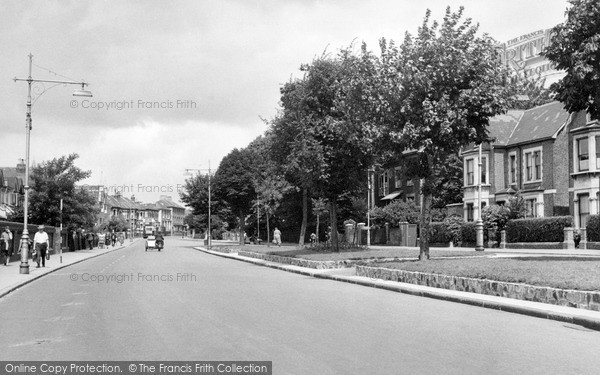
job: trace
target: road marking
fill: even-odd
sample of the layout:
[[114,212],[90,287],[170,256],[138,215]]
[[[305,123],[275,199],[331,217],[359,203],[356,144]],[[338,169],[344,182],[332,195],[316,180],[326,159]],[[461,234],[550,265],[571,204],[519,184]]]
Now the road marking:
[[68,306],[74,306],[83,305],[86,303],[82,302],[68,302],[70,303],[62,304],[61,307]]
[[75,319],[75,317],[73,316],[69,317],[65,317],[57,316],[58,317],[53,317],[48,319],[42,320],[45,322],[53,322],[66,321]]

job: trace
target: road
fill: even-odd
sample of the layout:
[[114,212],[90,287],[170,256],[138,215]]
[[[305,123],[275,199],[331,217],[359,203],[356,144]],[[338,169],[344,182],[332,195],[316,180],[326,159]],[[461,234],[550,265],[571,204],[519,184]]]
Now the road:
[[190,241],[167,238],[165,251],[145,252],[141,243],[56,271],[0,299],[0,353],[3,360],[262,360],[273,361],[274,374],[590,374],[600,370],[600,333],[569,324],[332,281],[312,278],[206,254],[193,249]]

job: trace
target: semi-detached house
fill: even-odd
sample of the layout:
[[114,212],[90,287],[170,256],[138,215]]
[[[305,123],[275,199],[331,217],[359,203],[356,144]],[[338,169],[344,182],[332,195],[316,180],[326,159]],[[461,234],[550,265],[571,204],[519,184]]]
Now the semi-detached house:
[[[479,169],[479,149],[473,145],[465,149],[462,155],[464,164],[464,187],[463,210],[465,220],[470,221],[477,218],[478,187],[480,175],[482,186],[482,207],[491,204],[502,204],[519,190],[527,205],[527,217],[543,217],[563,215],[573,215],[576,228],[584,227],[588,216],[598,213],[598,193],[600,189],[600,127],[597,121],[591,121],[585,113],[569,114],[560,102],[552,102],[532,109],[519,111],[514,110],[490,120],[489,131],[495,141],[482,145],[481,169]],[[596,158],[589,157],[592,151],[596,152]]]

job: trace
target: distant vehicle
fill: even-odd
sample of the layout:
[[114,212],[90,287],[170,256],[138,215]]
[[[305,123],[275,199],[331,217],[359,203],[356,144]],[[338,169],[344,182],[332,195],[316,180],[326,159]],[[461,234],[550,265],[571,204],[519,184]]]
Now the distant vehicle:
[[143,238],[146,238],[154,233],[156,229],[154,226],[150,225],[145,225],[147,226],[144,226],[143,234]]
[[157,234],[152,234],[148,235],[146,240],[145,251],[148,251],[148,249],[155,249],[159,251],[161,251],[164,247],[164,237],[159,233],[155,233]]

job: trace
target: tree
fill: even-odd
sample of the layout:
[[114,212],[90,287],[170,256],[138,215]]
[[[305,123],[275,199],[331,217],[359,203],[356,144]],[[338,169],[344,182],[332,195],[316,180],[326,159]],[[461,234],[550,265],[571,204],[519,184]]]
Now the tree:
[[[345,86],[343,82],[350,80],[349,74],[358,75],[353,64],[355,57],[349,53],[335,58],[323,56],[300,68],[305,73],[302,79],[290,82],[282,88],[282,114],[273,121],[271,131],[274,136],[274,159],[282,164],[286,176],[293,185],[302,189],[303,215],[300,244],[304,242],[308,212],[308,199],[309,193],[325,198],[330,204],[330,221],[333,228],[337,228],[337,206],[339,201],[357,195],[366,182],[364,174],[373,156],[370,148],[371,138],[363,123],[346,111],[343,97],[347,94],[341,91]],[[337,251],[337,230],[333,230],[332,244]]]
[[566,71],[566,75],[556,83],[552,84],[551,88],[556,94],[556,99],[564,103],[566,109],[571,113],[584,110],[588,112],[592,119],[600,119],[600,60],[600,2],[596,0],[569,0],[571,7],[566,11],[567,20],[553,28],[550,44],[542,54],[551,61],[555,63],[557,69],[562,69]]
[[100,211],[93,196],[75,184],[91,175],[91,171],[83,171],[75,165],[75,160],[79,157],[76,153],[44,162],[32,169],[32,182],[33,190],[30,197],[29,208],[32,222],[37,223],[58,226],[61,219],[60,200],[63,199],[63,209],[62,213],[63,225],[70,229],[74,229],[78,227],[92,228]]
[[320,217],[323,215],[328,214],[328,203],[325,199],[321,198],[311,198],[312,208],[312,212],[316,219],[316,231],[317,241],[320,241]]
[[253,183],[253,161],[255,156],[252,150],[248,147],[243,149],[235,149],[223,158],[215,174],[214,183],[214,193],[218,204],[227,204],[235,215],[237,215],[240,233],[240,244],[244,244],[244,236],[245,217],[250,211],[252,206],[252,202],[256,195]]
[[116,215],[111,217],[108,223],[107,228],[110,232],[114,231],[115,232],[120,232],[128,230],[129,226],[129,225],[128,221],[122,216],[120,215]]
[[183,188],[179,193],[181,200],[192,209],[194,215],[208,215],[208,210],[209,198],[208,194],[210,178],[207,174],[198,174],[185,180]]
[[431,22],[429,9],[415,38],[407,33],[403,43],[397,47],[394,42],[381,41],[381,57],[377,60],[370,58],[378,73],[369,75],[371,81],[365,91],[366,99],[359,109],[367,108],[362,115],[378,125],[379,144],[383,150],[399,159],[403,151],[412,150],[418,154],[408,174],[421,180],[420,188],[422,197],[420,221],[420,260],[429,259],[429,231],[433,193],[439,188],[435,177],[450,155],[457,155],[460,147],[472,143],[478,144],[490,140],[487,129],[489,118],[502,113],[509,108],[514,90],[508,84],[508,72],[500,61],[495,41],[486,35],[477,36],[478,25],[473,25],[471,19],[462,20],[463,7],[455,13],[448,7],[442,23]]
[[463,159],[457,154],[451,154],[445,159],[447,160],[438,167],[435,184],[436,188],[433,194],[432,207],[434,208],[443,209],[449,204],[458,203],[462,202],[463,196]]
[[515,88],[515,98],[514,103],[512,106],[513,109],[527,110],[541,105],[549,103],[555,100],[550,89],[545,86],[545,78],[537,77],[527,78],[514,75],[510,79],[510,84]]

